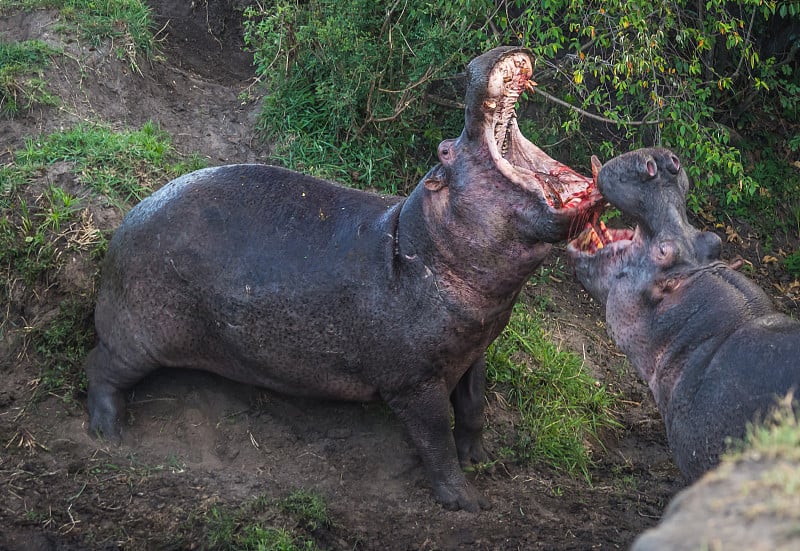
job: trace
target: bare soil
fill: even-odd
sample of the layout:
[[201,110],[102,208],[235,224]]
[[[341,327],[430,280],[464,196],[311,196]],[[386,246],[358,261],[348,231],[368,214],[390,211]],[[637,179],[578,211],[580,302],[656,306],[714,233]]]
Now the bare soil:
[[[237,507],[260,496],[277,500],[300,488],[320,492],[329,506],[332,525],[305,532],[323,549],[626,549],[638,534],[657,523],[668,501],[684,484],[668,453],[662,422],[649,393],[607,337],[601,310],[567,274],[530,284],[522,300],[550,297],[545,322],[557,342],[583,356],[596,379],[620,394],[618,417],[624,429],[602,435],[602,445],[595,444],[591,484],[540,465],[501,463],[493,474],[473,475],[473,483],[488,496],[494,508],[478,514],[445,511],[433,499],[421,464],[400,423],[384,405],[305,401],[241,385],[204,373],[161,370],[135,387],[131,395],[128,441],[112,448],[87,436],[85,397],[50,396],[36,403],[30,399],[40,370],[25,349],[24,327],[43,323],[66,297],[92,295],[97,262],[76,256],[73,268],[64,268],[38,302],[7,310],[6,331],[0,342],[0,549],[179,549],[207,547],[206,519],[214,507]],[[150,119],[169,132],[180,152],[199,152],[212,164],[269,161],[268,148],[255,138],[254,127],[258,104],[241,100],[240,94],[254,84],[251,59],[243,50],[239,8],[235,1],[158,0],[151,2],[162,33],[158,60],[138,63],[141,74],[115,55],[112,46],[95,49],[76,43],[65,45],[54,29],[55,12],[20,13],[0,20],[0,39],[8,41],[38,38],[67,48],[73,55],[57,59],[46,79],[65,102],[58,108],[43,108],[0,124],[0,163],[27,138],[85,121],[104,120],[120,128],[137,128]],[[772,263],[762,264],[758,238],[739,228],[726,253],[750,258],[756,275],[784,310],[797,311],[797,297],[787,275]],[[509,443],[516,417],[495,387],[487,392],[487,437],[490,450],[497,452]],[[122,215],[111,207],[91,206],[97,228],[111,230],[119,224]],[[57,166],[41,176],[41,186],[54,182],[78,189],[81,183]],[[565,266],[563,249],[557,247],[546,265]]]

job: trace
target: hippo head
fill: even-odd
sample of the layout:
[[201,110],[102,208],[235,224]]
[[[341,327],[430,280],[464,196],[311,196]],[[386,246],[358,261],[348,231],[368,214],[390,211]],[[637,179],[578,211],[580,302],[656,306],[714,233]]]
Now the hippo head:
[[[523,136],[518,126],[515,108],[524,90],[533,90],[533,57],[527,49],[513,47],[498,47],[472,60],[467,67],[465,126],[459,138],[444,140],[438,147],[439,163],[421,180],[428,195],[426,207],[435,224],[456,220],[465,235],[490,237],[513,236],[524,247],[563,240],[583,227],[585,220],[596,216],[605,204],[592,179],[581,175],[550,157]],[[502,254],[516,254],[513,246]],[[482,243],[483,248],[492,247],[491,243]]]
[[612,159],[603,165],[597,176],[597,187],[606,199],[636,223],[635,229],[609,229],[601,222],[589,226],[568,245],[568,253],[578,279],[596,300],[605,303],[612,286],[617,285],[626,277],[646,278],[652,281],[654,293],[660,280],[656,273],[665,274],[682,266],[705,265],[720,258],[721,242],[717,235],[709,232],[701,232],[688,222],[686,211],[686,197],[689,187],[689,180],[676,155],[666,149],[652,148],[635,150]]
[[[686,217],[685,202],[688,180],[677,157],[666,149],[640,149],[615,158],[603,165],[597,177],[597,186],[610,203],[635,220],[637,225],[634,229],[609,229],[601,222],[586,229],[568,244],[567,250],[577,278],[594,299],[605,305],[608,333],[646,381],[651,381],[668,335],[677,333],[686,319],[686,311],[671,306],[686,301],[686,293],[697,293],[702,287],[690,283],[709,271],[727,265],[719,261],[721,245],[719,236],[709,232],[701,232],[689,224]],[[675,379],[661,372],[659,376],[662,388],[670,386]],[[651,385],[657,399],[667,395]],[[701,304],[696,298],[690,303]]]

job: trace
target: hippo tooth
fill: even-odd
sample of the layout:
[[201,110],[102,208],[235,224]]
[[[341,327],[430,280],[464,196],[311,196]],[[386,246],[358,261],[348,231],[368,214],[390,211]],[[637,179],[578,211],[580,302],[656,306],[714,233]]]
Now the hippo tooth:
[[600,235],[606,244],[614,241],[613,237],[602,220],[599,221]]
[[604,248],[603,241],[597,233],[593,227],[591,232],[592,240],[592,244],[599,249],[600,249]]

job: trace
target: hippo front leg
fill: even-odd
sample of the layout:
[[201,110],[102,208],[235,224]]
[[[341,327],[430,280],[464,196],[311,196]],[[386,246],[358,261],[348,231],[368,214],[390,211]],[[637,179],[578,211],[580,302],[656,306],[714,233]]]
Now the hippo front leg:
[[449,509],[453,510],[462,509],[472,512],[489,507],[488,500],[468,484],[458,462],[455,442],[450,427],[450,417],[447,388],[444,381],[436,380],[419,385],[408,391],[386,398],[387,403],[405,424],[412,440],[422,458],[425,467],[430,477],[436,499]]
[[453,405],[455,424],[453,432],[459,460],[463,468],[467,468],[476,464],[486,463],[491,459],[485,450],[482,436],[484,423],[484,405],[486,373],[485,357],[482,358],[473,364],[462,377],[451,394],[450,399]]

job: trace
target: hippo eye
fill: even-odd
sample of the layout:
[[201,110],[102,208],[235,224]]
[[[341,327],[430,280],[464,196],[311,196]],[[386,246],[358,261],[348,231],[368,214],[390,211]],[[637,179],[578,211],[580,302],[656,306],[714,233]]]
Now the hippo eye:
[[651,251],[652,257],[657,266],[664,268],[673,265],[676,261],[678,252],[675,243],[669,239],[658,243]]
[[444,140],[439,144],[437,153],[441,162],[448,164],[452,162],[452,155],[451,148],[452,140]]

